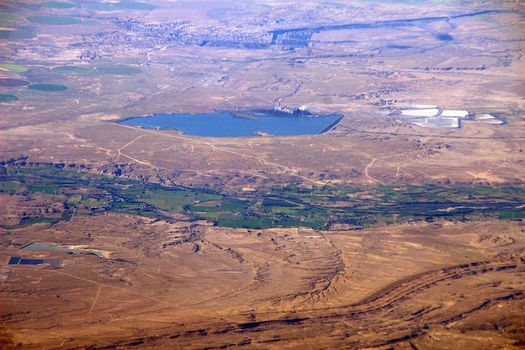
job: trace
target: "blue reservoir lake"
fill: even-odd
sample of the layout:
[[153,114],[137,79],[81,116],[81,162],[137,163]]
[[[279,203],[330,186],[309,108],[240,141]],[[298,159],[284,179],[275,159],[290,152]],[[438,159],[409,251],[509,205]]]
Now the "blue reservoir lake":
[[255,110],[243,112],[230,112],[226,111],[200,114],[177,113],[173,114],[155,114],[151,116],[131,118],[118,122],[127,125],[148,128],[166,128],[175,129],[189,135],[215,137],[232,137],[264,135],[264,134],[280,136],[311,135],[322,133],[331,129],[341,120],[342,116],[338,114],[320,115],[311,115],[306,112],[292,114],[271,110]]

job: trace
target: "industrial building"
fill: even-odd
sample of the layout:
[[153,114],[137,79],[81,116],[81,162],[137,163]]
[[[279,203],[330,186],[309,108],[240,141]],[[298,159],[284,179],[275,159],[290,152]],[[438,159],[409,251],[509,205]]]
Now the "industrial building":
[[[442,109],[438,106],[432,105],[412,105],[411,107],[398,110],[392,114],[397,115],[400,120],[406,121],[419,126],[435,128],[461,128],[461,120],[471,120],[475,116],[467,110]],[[503,124],[503,122],[489,114],[482,114],[474,119],[486,124],[492,124],[494,125]]]

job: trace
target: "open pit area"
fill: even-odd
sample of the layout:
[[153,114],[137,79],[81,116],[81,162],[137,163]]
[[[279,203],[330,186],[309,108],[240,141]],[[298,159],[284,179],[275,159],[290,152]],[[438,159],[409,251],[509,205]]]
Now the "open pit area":
[[[524,67],[525,7],[522,1],[271,1],[69,1],[0,1],[0,349],[224,348],[269,349],[523,349],[525,342],[525,75]],[[256,111],[291,119],[338,116],[304,134],[290,124],[286,133],[254,129],[242,134],[228,132],[230,123],[258,124]],[[226,112],[225,132],[192,124],[193,136],[167,124],[144,127],[122,123],[133,118],[159,115],[214,118]]]

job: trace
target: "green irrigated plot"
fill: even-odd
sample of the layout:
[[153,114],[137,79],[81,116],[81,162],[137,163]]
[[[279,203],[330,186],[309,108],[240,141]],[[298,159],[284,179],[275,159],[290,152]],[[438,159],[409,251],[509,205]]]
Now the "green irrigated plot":
[[293,218],[278,218],[280,219],[275,219],[273,222],[273,226],[276,227],[288,228],[291,227],[299,227],[303,226],[306,227],[299,219]]
[[[200,202],[199,204],[191,205],[187,209],[191,211],[196,217],[203,219],[208,219],[214,221],[218,218],[219,212],[219,207],[218,205],[220,201],[214,200],[215,201]],[[209,205],[211,204],[215,203],[215,205]]]
[[3,102],[10,102],[17,101],[18,99],[18,97],[12,94],[0,94],[0,103]]
[[374,217],[377,223],[379,223],[385,225],[395,224],[397,222],[393,215],[389,214],[376,214]]
[[75,4],[70,2],[52,1],[49,1],[42,3],[42,7],[57,9],[67,9],[72,8],[76,6]]
[[0,27],[11,28],[12,28],[16,27],[16,23],[14,22],[2,20],[0,20]]
[[296,203],[289,200],[285,200],[280,198],[278,198],[267,197],[263,199],[262,204],[263,206],[268,207],[276,206],[283,207],[293,207],[298,206],[296,205],[301,203]]
[[58,222],[60,220],[57,218],[35,217],[26,217],[21,219],[20,224],[20,225],[24,226],[27,225],[31,225],[39,223],[49,223],[54,224]]
[[36,24],[49,25],[67,25],[80,24],[81,22],[79,18],[66,16],[46,15],[38,15],[34,16],[30,16],[26,19],[31,22]]
[[500,219],[507,220],[520,220],[525,219],[525,209],[517,209],[515,210],[504,210],[500,211],[499,216]]
[[35,193],[39,193],[52,194],[56,192],[58,188],[58,185],[56,184],[51,183],[47,184],[40,184],[36,183],[38,184],[32,184],[28,186],[28,190],[31,192]]
[[21,17],[17,14],[6,12],[0,12],[0,19],[5,20],[13,20],[18,19]]
[[28,71],[28,67],[21,65],[10,63],[1,63],[0,65],[0,69],[14,72],[19,73],[27,72]]
[[147,209],[145,210],[140,210],[135,214],[142,216],[153,218],[157,218],[159,217],[159,213],[158,212],[154,210]]
[[188,208],[195,212],[217,212],[219,211],[219,207],[217,206],[204,206],[200,205],[196,204],[198,205],[192,205]]
[[91,67],[87,66],[82,66],[76,65],[78,66],[57,66],[52,68],[52,71],[57,73],[72,74],[88,74],[93,73],[93,69]]
[[274,206],[270,208],[270,211],[274,213],[281,214],[296,215],[299,210],[300,212],[301,208],[287,207]]
[[0,12],[0,21],[3,23],[15,24],[15,20],[16,21],[21,19],[21,16],[17,14],[8,12]]
[[3,181],[0,181],[0,192],[15,193],[17,188],[19,184],[17,181],[7,180]]
[[126,188],[122,188],[116,187],[117,188],[112,188],[118,196],[123,198],[126,200],[131,201],[135,201],[142,195],[144,188],[143,186],[131,186]]
[[215,221],[218,219],[219,213],[217,212],[199,212],[194,214],[201,219],[206,219],[211,221]]
[[505,198],[521,196],[525,196],[525,189],[521,188],[511,187],[512,188],[506,187],[498,187],[481,186],[473,188],[469,192],[466,188],[464,192],[468,192],[473,197],[484,198],[488,196],[495,198]]
[[100,199],[98,199],[93,197],[89,197],[83,200],[79,203],[89,209],[94,208],[99,208],[106,207],[108,204],[108,200],[104,198]]
[[[345,196],[345,189],[332,186],[313,190],[316,194],[312,197],[312,188],[307,192],[301,189],[296,192],[292,188],[280,189],[278,195],[271,188],[250,194],[243,193],[242,197],[215,194],[202,189],[162,186],[155,184],[128,179],[67,170],[67,165],[56,164],[45,168],[9,166],[0,167],[0,191],[7,193],[17,191],[22,194],[41,193],[60,194],[58,201],[79,209],[76,215],[97,214],[93,209],[102,208],[106,210],[163,218],[166,211],[184,213],[194,219],[208,219],[220,226],[254,228],[307,226],[318,230],[335,223],[349,224],[359,227],[417,221],[449,220],[454,221],[495,219],[522,220],[524,216],[525,188],[504,186],[470,186],[466,185],[381,187],[365,186],[353,196]],[[65,212],[61,220],[66,220],[73,210]],[[83,199],[79,196],[80,190],[85,194]],[[313,198],[320,198],[314,204]]]
[[220,210],[226,212],[242,212],[248,204],[249,203],[238,200],[230,198],[228,198],[222,200],[220,206]]
[[115,212],[124,213],[131,213],[135,214],[139,213],[142,209],[141,208],[141,204],[139,203],[132,202],[128,202],[110,201],[108,210]]
[[33,84],[29,86],[28,85],[28,89],[33,90],[44,92],[63,92],[67,90],[67,87],[63,85],[53,84]]
[[263,217],[259,217],[240,215],[230,215],[220,214],[216,222],[218,226],[226,227],[241,228],[260,229],[269,228],[274,226],[272,220],[269,218]]
[[212,200],[220,199],[221,196],[210,194],[195,192],[188,190],[180,189],[168,190],[160,188],[146,191],[140,200],[160,209],[178,212],[183,212],[185,206],[198,202]]
[[273,224],[274,227],[308,227],[314,229],[320,229],[324,227],[327,223],[326,219],[315,220],[311,219],[307,219],[300,217],[290,217],[284,216],[275,218],[274,217]]
[[74,205],[80,203],[81,199],[82,199],[80,195],[73,195],[69,197],[68,198],[66,202],[71,205]]

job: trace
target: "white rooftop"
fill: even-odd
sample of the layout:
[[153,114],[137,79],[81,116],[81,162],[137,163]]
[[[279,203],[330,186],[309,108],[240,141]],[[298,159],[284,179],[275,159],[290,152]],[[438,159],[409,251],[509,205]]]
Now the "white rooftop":
[[440,128],[459,128],[460,126],[460,120],[457,118],[420,118],[412,120],[412,123],[423,127]]
[[439,111],[439,109],[435,108],[429,108],[427,109],[406,109],[401,111],[401,114],[406,116],[423,117],[434,117],[438,115]]
[[446,117],[451,117],[464,118],[468,116],[469,114],[469,112],[465,110],[443,110],[441,114],[441,116]]
[[484,119],[490,120],[491,119],[495,119],[495,117],[489,114],[482,114],[479,116],[477,116],[477,119],[483,120]]
[[476,114],[472,114],[467,110],[443,109],[436,105],[420,104],[412,104],[411,107],[400,108],[398,113],[400,113],[403,118],[399,118],[401,119],[420,126],[434,128],[457,128],[461,127],[461,119],[471,119],[470,116],[475,116],[475,120],[485,124],[491,124],[495,125],[500,124],[504,124],[504,122],[493,116],[486,113],[478,115]]

